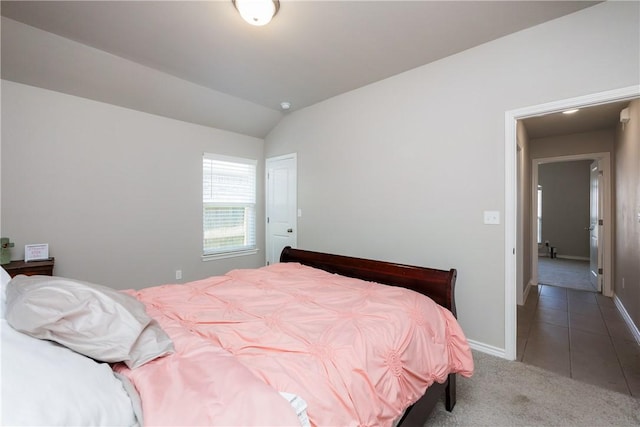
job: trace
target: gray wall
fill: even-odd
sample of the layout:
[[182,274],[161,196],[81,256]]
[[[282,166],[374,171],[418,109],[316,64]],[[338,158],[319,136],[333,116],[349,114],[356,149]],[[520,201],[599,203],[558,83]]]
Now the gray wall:
[[596,153],[611,153],[611,158],[614,159],[615,129],[611,128],[597,131],[532,139],[530,141],[530,153],[532,159],[541,159],[565,156]]
[[542,188],[542,242],[549,241],[551,246],[555,247],[559,257],[563,257],[589,259],[589,232],[584,230],[590,225],[590,170],[591,160],[576,161],[541,164],[538,170],[538,181]]
[[[640,84],[639,4],[635,2],[608,2],[495,41],[288,114],[268,136],[264,150],[268,156],[298,152],[299,206],[305,214],[299,220],[299,247],[459,270],[456,294],[460,321],[471,341],[499,351],[505,347],[504,225],[483,225],[483,210],[504,210],[505,177],[505,112],[531,105]],[[202,150],[264,158],[262,140],[194,125],[3,81],[2,86],[2,234],[14,238],[18,249],[26,243],[49,243],[61,274],[89,279],[120,288],[172,281],[175,268],[182,267],[186,280],[235,268],[263,264],[264,255],[205,263],[200,262],[200,157]],[[264,248],[262,227],[258,231],[260,249]]]
[[616,142],[615,161],[616,195],[616,228],[614,292],[620,300],[636,326],[640,328],[640,178],[640,100],[635,100],[630,104],[631,120],[625,125],[624,130],[619,124]]
[[459,270],[456,295],[460,322],[469,338],[499,352],[505,345],[505,226],[483,225],[483,210],[505,210],[505,111],[638,84],[640,79],[639,10],[639,3],[607,2],[336,97],[286,116],[266,138],[266,157],[298,152],[299,206],[304,213],[298,224],[299,247]]
[[[175,282],[175,269],[182,269],[184,282],[226,272],[233,268],[263,266],[264,254],[204,262],[200,258],[202,247],[202,152],[209,152],[253,158],[263,165],[263,140],[227,132],[3,80],[2,85],[2,155],[1,176],[2,198],[2,235],[10,237],[15,243],[11,258],[22,259],[25,243],[48,243],[51,255],[56,258],[55,274],[104,284],[120,289]],[[257,233],[259,247],[264,248],[264,226],[259,220]],[[258,188],[263,188],[263,168],[259,167]],[[261,192],[258,202],[260,219],[263,213]]]

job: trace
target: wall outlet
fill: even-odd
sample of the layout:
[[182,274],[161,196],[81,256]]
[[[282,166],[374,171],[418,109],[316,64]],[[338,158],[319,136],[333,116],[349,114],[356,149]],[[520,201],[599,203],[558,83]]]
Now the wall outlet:
[[177,280],[181,280],[182,278],[182,270],[176,270],[175,273],[175,279]]
[[500,224],[500,212],[498,211],[484,211],[484,224],[489,224],[493,225]]

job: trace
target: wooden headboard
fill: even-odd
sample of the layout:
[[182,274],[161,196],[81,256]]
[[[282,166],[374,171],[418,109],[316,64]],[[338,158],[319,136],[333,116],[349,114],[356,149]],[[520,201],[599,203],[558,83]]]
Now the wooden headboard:
[[283,249],[280,259],[281,262],[295,262],[329,272],[349,277],[407,288],[428,296],[438,304],[448,309],[456,316],[456,311],[454,295],[454,289],[457,273],[455,269],[447,270],[442,270],[345,256],[295,249],[288,246]]

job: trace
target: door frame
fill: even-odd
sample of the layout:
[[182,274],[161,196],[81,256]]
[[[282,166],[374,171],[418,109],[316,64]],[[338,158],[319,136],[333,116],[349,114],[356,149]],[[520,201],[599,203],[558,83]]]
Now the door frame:
[[[612,195],[614,190],[611,175],[611,155],[607,152],[592,153],[531,159],[532,167],[531,171],[532,187],[531,219],[537,216],[537,187],[539,183],[539,174],[538,167],[542,164],[587,160],[593,160],[598,161],[600,169],[603,173],[602,186],[599,190],[599,198],[602,197],[603,216],[602,237],[599,237],[603,243],[598,250],[601,254],[603,273],[602,282],[602,295],[609,297],[613,297],[613,263],[612,259],[613,237],[613,200]],[[536,239],[532,239],[531,245],[531,270],[533,283],[538,283],[538,248]],[[538,226],[537,221],[531,220],[531,236],[537,236]]]
[[511,110],[505,112],[505,224],[505,241],[504,250],[505,268],[504,272],[505,294],[505,350],[504,357],[509,360],[516,360],[517,334],[516,322],[517,316],[516,285],[517,260],[522,254],[518,253],[516,224],[518,219],[517,214],[517,201],[518,191],[516,183],[516,169],[517,143],[516,124],[518,120],[530,117],[562,111],[566,109],[584,107],[636,98],[640,96],[640,84],[612,90]]
[[[589,278],[591,282],[594,271],[592,268],[595,255],[596,266],[595,276],[596,278],[596,288],[598,293],[602,293],[606,295],[603,286],[603,279],[598,271],[604,266],[603,252],[604,240],[604,236],[599,227],[600,225],[599,220],[604,217],[604,198],[601,194],[601,189],[605,188],[604,173],[602,167],[602,162],[599,158],[590,163],[589,202],[589,225],[588,229],[589,233]],[[595,254],[592,244],[594,229],[597,236]],[[596,182],[595,201],[595,206],[594,205],[594,181]],[[614,185],[610,185],[611,191],[615,191]],[[595,207],[595,218],[594,217],[594,207]],[[615,215],[612,209],[611,214]],[[611,286],[611,294],[612,292],[613,286]],[[594,173],[594,164],[595,166],[595,176]]]

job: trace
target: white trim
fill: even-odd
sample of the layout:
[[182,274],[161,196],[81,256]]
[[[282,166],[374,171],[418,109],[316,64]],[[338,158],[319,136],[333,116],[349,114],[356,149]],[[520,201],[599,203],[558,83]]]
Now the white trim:
[[505,116],[505,155],[504,180],[505,184],[504,207],[504,313],[505,334],[504,339],[504,358],[510,360],[516,360],[517,341],[516,334],[517,304],[516,279],[517,257],[516,253],[517,241],[517,214],[516,185],[517,181],[516,174],[518,137],[516,130],[516,120],[518,116],[516,111],[506,111]]
[[615,304],[625,321],[625,322],[631,331],[638,344],[640,344],[640,331],[637,325],[635,325],[631,317],[626,310],[621,300],[614,294],[613,299]]
[[272,157],[270,157],[265,160],[265,164],[268,160],[269,162],[276,161],[290,159],[298,160],[297,159],[297,153],[295,152],[293,153],[288,154]]
[[504,248],[505,262],[505,358],[515,361],[517,344],[516,335],[516,302],[515,297],[516,257],[514,253],[516,247],[516,196],[517,192],[515,174],[517,140],[516,135],[516,121],[528,117],[556,112],[571,108],[595,105],[634,98],[640,96],[640,84],[627,87],[583,96],[546,103],[508,111],[505,112],[505,244]]
[[516,252],[517,242],[517,201],[516,197],[517,133],[516,118],[518,117],[514,112],[509,111],[505,112],[505,213],[504,217],[505,235],[505,269],[504,273],[505,287],[505,318],[504,358],[511,360],[516,360],[517,343],[516,330],[517,311],[516,280],[517,256]]
[[475,350],[491,355],[502,358],[509,359],[505,355],[504,349],[499,348],[483,343],[469,339],[467,340],[471,349]]
[[257,161],[256,159],[240,157],[230,156],[207,152],[203,152],[203,157],[210,160],[214,160],[226,162],[235,163],[245,164],[257,166]]
[[230,258],[249,255],[254,255],[260,251],[257,249],[250,249],[248,250],[236,251],[226,252],[222,252],[218,254],[214,254],[202,255],[201,258],[203,262],[221,259]]

